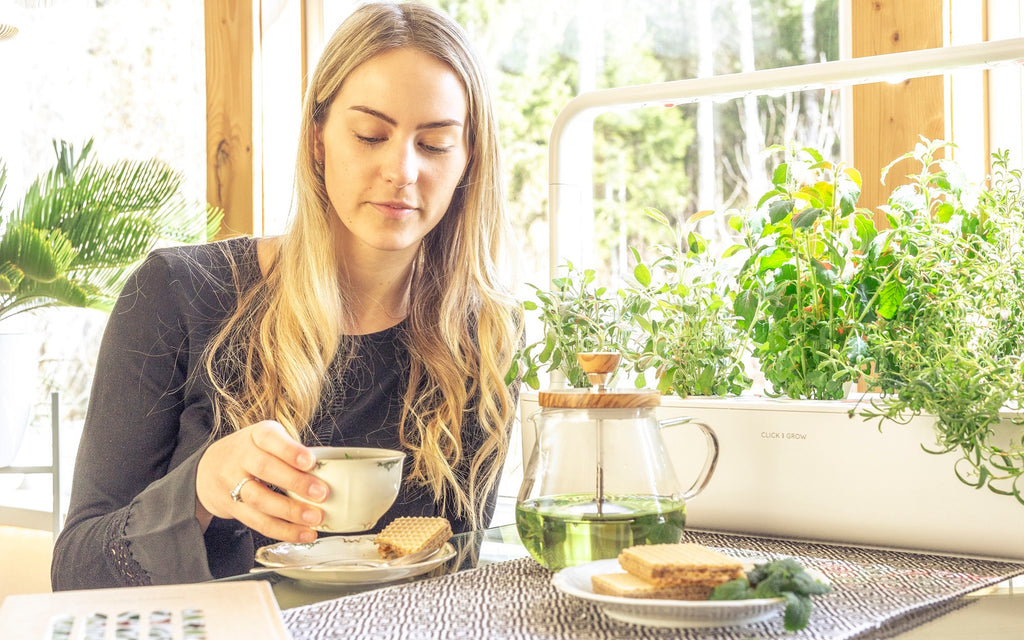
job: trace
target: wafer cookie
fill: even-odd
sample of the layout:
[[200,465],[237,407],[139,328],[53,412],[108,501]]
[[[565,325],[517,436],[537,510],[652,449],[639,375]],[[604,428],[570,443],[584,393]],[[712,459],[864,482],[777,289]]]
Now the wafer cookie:
[[605,595],[630,598],[685,600],[707,600],[716,584],[689,583],[669,586],[656,586],[629,573],[593,574],[591,581],[594,593]]
[[618,559],[621,567],[629,573],[653,585],[666,586],[690,583],[697,583],[717,585],[744,575],[741,562],[700,545],[689,543],[641,545],[627,548],[620,552]]
[[452,535],[451,526],[447,519],[439,517],[399,517],[392,521],[375,537],[374,541],[377,546],[380,557],[387,559],[395,558],[423,551],[439,549]]

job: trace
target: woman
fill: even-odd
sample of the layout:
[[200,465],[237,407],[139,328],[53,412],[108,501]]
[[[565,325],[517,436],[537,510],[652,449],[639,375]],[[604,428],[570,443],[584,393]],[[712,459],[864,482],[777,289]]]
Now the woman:
[[458,532],[488,524],[517,399],[503,381],[521,336],[518,306],[497,280],[507,232],[494,119],[480,67],[459,27],[435,10],[415,4],[375,4],[358,8],[330,39],[311,81],[304,108],[296,175],[297,210],[290,230],[278,239],[237,238],[208,245],[156,250],[131,278],[111,316],[104,337],[79,454],[67,523],[56,544],[51,578],[55,589],[192,582],[245,572],[253,565],[254,548],[272,541],[311,542],[323,512],[282,493],[289,489],[319,503],[328,487],[308,472],[315,462],[307,445],[398,447],[408,452],[400,496],[378,527],[401,515],[444,515]]

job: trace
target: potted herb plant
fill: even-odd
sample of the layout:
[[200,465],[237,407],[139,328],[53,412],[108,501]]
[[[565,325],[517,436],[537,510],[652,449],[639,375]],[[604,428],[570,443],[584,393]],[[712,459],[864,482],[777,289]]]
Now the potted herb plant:
[[754,354],[770,387],[767,393],[795,398],[842,399],[859,374],[845,364],[859,364],[867,358],[866,346],[859,330],[865,293],[856,280],[865,250],[876,234],[870,213],[855,206],[861,191],[861,178],[856,170],[826,161],[817,150],[806,148],[794,151],[774,146],[773,151],[786,151],[788,157],[775,168],[772,181],[773,188],[763,195],[748,215],[732,217],[731,224],[742,236],[742,249],[750,253],[738,275],[735,308],[739,326],[748,331],[755,347]]
[[549,290],[534,286],[536,299],[523,302],[527,312],[536,312],[543,326],[543,338],[526,346],[520,353],[520,366],[513,370],[533,389],[539,388],[539,371],[562,373],[571,387],[591,386],[577,361],[576,354],[608,351],[621,355],[623,365],[618,369],[635,373],[634,386],[645,387],[650,373],[661,393],[681,396],[739,394],[751,385],[743,363],[749,341],[733,322],[731,295],[707,249],[707,242],[693,229],[698,221],[713,212],[697,213],[676,229],[662,212],[649,208],[644,213],[667,229],[674,241],[646,248],[651,257],[646,258],[635,247],[631,249],[635,262],[632,280],[613,291],[607,286],[597,284],[595,270],[566,265],[567,274],[554,279]]
[[1011,169],[1006,153],[993,155],[993,176],[983,188],[969,183],[956,163],[937,156],[951,145],[940,141],[923,140],[916,149],[890,164],[886,172],[902,159],[916,162],[921,170],[909,176],[911,182],[894,190],[886,211],[890,228],[881,233],[876,244],[883,268],[871,276],[877,281],[875,320],[862,327],[873,365],[869,383],[882,393],[857,413],[901,424],[918,415],[935,416],[935,441],[924,450],[940,454],[952,452],[959,456],[954,472],[963,483],[1013,497],[1024,506],[1024,432],[1008,439],[996,430],[1007,410],[1020,410],[1024,404],[1024,244],[1024,182],[1021,171]]
[[697,223],[714,212],[710,211],[697,212],[676,227],[661,211],[649,208],[644,213],[663,226],[672,239],[672,243],[652,246],[654,257],[646,263],[637,248],[631,248],[637,266],[632,270],[636,285],[625,289],[624,295],[636,324],[641,331],[629,352],[629,362],[637,373],[636,384],[640,388],[647,384],[646,372],[653,369],[657,387],[662,393],[685,397],[693,395],[717,396],[736,395],[750,388],[751,382],[744,363],[750,345],[745,332],[739,329],[732,312],[732,292],[720,269],[718,261],[709,253],[707,241],[695,230]]
[[610,293],[608,287],[598,283],[596,271],[592,269],[579,269],[569,262],[565,267],[566,275],[554,278],[550,289],[543,289],[534,285],[536,300],[523,301],[526,312],[537,312],[542,325],[542,338],[523,347],[508,376],[510,380],[519,375],[533,390],[540,387],[539,373],[543,371],[563,375],[571,387],[585,388],[591,386],[576,357],[580,353],[625,352],[634,328],[632,321],[633,313],[624,297],[616,293]]

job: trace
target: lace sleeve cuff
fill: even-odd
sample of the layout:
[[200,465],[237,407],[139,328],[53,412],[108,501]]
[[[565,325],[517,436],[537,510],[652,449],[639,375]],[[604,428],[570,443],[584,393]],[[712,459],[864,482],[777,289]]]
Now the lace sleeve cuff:
[[144,586],[152,584],[151,578],[136,559],[132,555],[129,541],[125,532],[129,516],[129,510],[125,509],[117,513],[111,520],[107,529],[107,538],[105,546],[108,564],[115,573],[120,576],[126,586]]

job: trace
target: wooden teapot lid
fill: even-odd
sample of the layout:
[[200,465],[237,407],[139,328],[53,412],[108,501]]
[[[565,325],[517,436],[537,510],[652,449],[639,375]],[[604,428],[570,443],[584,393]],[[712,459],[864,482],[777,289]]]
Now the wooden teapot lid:
[[601,391],[590,389],[542,390],[538,395],[538,406],[549,408],[632,408],[655,407],[660,406],[661,394],[655,390],[617,390],[613,389]]
[[655,390],[621,390],[607,389],[604,384],[619,363],[620,354],[616,353],[597,352],[577,354],[577,360],[594,387],[587,389],[552,390],[539,392],[538,403],[540,407],[561,408],[631,408],[656,407],[660,405],[661,394]]

